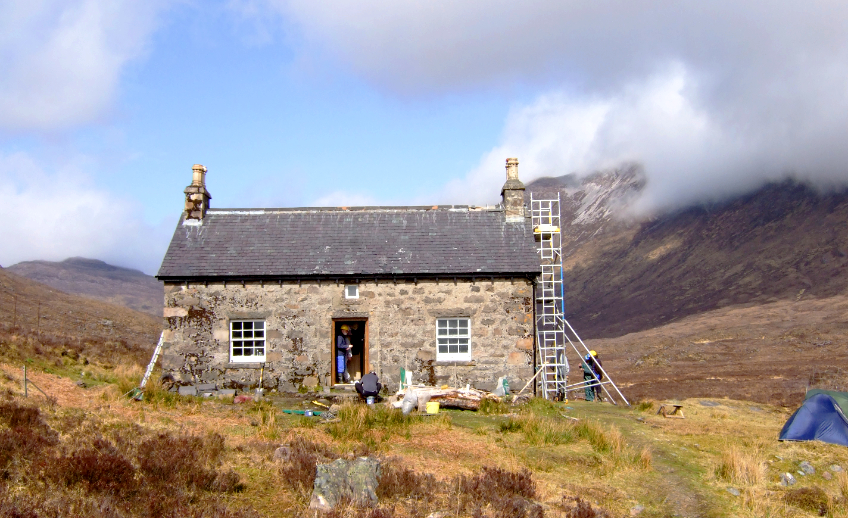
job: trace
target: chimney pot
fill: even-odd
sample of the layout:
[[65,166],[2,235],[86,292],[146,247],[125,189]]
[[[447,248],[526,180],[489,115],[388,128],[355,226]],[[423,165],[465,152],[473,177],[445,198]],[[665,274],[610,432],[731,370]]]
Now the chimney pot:
[[195,164],[192,168],[193,173],[192,182],[193,186],[205,186],[205,175],[208,169],[204,166],[199,164]]
[[519,163],[517,158],[506,158],[506,164],[507,180],[518,180],[518,163]]

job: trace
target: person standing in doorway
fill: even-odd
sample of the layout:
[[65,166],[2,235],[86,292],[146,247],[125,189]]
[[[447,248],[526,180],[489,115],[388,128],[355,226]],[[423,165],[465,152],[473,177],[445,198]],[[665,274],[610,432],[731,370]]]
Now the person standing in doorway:
[[348,359],[352,356],[351,349],[351,333],[350,328],[347,324],[343,324],[340,328],[340,333],[337,337],[336,342],[336,383],[349,382],[350,376],[347,370],[347,365]]

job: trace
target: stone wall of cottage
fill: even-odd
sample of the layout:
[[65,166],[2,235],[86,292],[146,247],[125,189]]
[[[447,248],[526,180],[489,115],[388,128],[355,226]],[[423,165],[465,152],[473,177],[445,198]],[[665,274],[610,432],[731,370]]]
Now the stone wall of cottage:
[[[344,299],[344,284],[326,283],[249,283],[165,284],[165,334],[161,360],[163,368],[180,383],[216,383],[222,387],[248,389],[259,385],[261,364],[232,364],[229,360],[229,323],[231,319],[262,319],[266,321],[267,347],[262,384],[264,388],[290,392],[331,383],[333,330],[333,319],[368,318],[369,365],[392,390],[396,390],[401,366],[413,371],[413,381],[433,385],[450,384],[491,390],[499,377],[506,376],[512,387],[522,387],[533,374],[533,330],[532,285],[526,278],[475,281],[451,280],[410,282],[374,281],[359,283],[359,299]],[[444,317],[470,317],[472,362],[436,362],[436,319]]]

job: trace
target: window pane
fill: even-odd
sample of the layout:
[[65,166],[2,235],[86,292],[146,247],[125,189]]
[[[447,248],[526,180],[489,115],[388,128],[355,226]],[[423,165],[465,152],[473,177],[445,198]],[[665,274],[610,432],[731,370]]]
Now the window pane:
[[456,328],[458,324],[458,321],[455,319],[450,319],[449,322],[449,327],[452,328]]
[[448,346],[445,344],[439,344],[438,349],[440,354],[441,353],[448,353]]
[[440,328],[439,330],[438,328],[438,335],[441,336],[445,336],[448,334],[448,330],[444,328]]
[[265,335],[266,325],[265,321],[259,320],[254,321],[234,321],[230,322],[231,334],[231,359],[241,361],[262,361],[265,356]]
[[452,353],[458,353],[458,349],[457,345],[453,344],[452,343],[449,347],[449,352]]

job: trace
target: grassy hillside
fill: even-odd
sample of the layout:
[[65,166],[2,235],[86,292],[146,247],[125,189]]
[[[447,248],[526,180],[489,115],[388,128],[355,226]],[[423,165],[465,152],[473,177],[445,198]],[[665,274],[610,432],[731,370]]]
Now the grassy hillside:
[[[807,388],[821,388],[848,391],[848,323],[845,318],[848,307],[848,296],[840,295],[821,299],[791,300],[728,307],[687,317],[671,324],[614,338],[587,340],[587,346],[600,352],[606,367],[628,397],[636,399],[652,398],[721,397],[779,405],[794,406],[800,404]],[[570,355],[571,361],[576,365],[577,355]]]
[[[271,516],[314,517],[308,506],[316,463],[354,455],[373,455],[383,462],[377,509],[349,505],[325,516],[379,518],[394,516],[495,517],[729,516],[848,516],[848,476],[829,469],[835,463],[847,470],[844,447],[814,443],[778,443],[775,438],[790,412],[781,407],[720,398],[682,400],[685,419],[666,419],[656,414],[658,402],[646,400],[631,408],[579,401],[558,404],[534,399],[524,405],[488,404],[479,412],[445,411],[435,418],[405,417],[390,408],[343,405],[334,421],[288,415],[282,409],[319,408],[311,404],[318,394],[297,399],[273,394],[265,401],[236,404],[230,399],[180,398],[151,384],[142,402],[128,399],[124,395],[140,381],[157,326],[124,308],[83,306],[81,301],[7,274],[0,278],[5,291],[42,302],[42,313],[48,317],[39,329],[31,309],[21,309],[19,327],[0,334],[0,514],[6,516],[202,516],[235,517]],[[604,350],[644,364],[656,358],[632,345],[608,343]],[[47,396],[30,386],[30,398],[23,398],[21,366],[28,365],[28,377]],[[779,484],[783,472],[794,472],[799,483],[789,488]],[[803,476],[796,473],[802,460],[813,464],[816,474]],[[663,328],[656,333],[687,337],[681,330]],[[693,336],[702,336],[697,325],[681,324]],[[274,451],[284,444],[290,453],[275,460]],[[123,326],[104,325],[106,315]],[[832,311],[845,313],[834,300]]]
[[[161,332],[161,319],[148,314],[84,297],[71,295],[0,269],[0,339],[21,349],[17,359],[22,361],[30,352],[45,359],[56,353],[74,356],[89,356],[110,361],[115,364],[122,363],[147,364]],[[8,357],[14,351],[8,350],[4,354]]]
[[70,294],[79,295],[130,308],[157,316],[161,315],[163,300],[163,285],[153,277],[140,271],[114,266],[99,260],[74,257],[60,262],[42,261],[26,261],[8,267],[6,271],[47,285],[53,288]]
[[[111,381],[84,389],[58,375],[32,372],[32,379],[54,399],[20,397],[20,371],[0,364],[0,442],[5,445],[0,459],[5,481],[0,486],[0,511],[3,515],[48,516],[316,516],[308,507],[316,463],[359,455],[375,456],[382,462],[377,508],[360,508],[353,504],[323,516],[380,518],[394,516],[492,517],[732,516],[761,517],[848,516],[848,477],[831,466],[847,467],[844,447],[814,443],[778,443],[775,437],[789,413],[777,407],[724,400],[683,400],[685,419],[667,419],[657,415],[657,403],[647,402],[632,408],[585,402],[553,403],[535,399],[521,406],[489,404],[481,412],[443,411],[437,418],[403,417],[398,411],[362,405],[342,406],[334,421],[283,414],[282,408],[308,408],[315,395],[301,401],[273,396],[267,401],[234,405],[232,401],[178,397],[152,389],[140,403],[121,396],[139,378],[142,369],[122,368]],[[798,484],[786,488],[778,482],[782,472],[794,472]],[[808,461],[817,473],[804,476],[797,474],[801,462]],[[284,444],[289,454],[276,460],[274,452]]]

